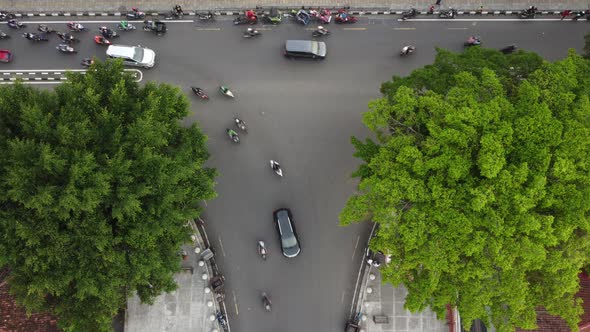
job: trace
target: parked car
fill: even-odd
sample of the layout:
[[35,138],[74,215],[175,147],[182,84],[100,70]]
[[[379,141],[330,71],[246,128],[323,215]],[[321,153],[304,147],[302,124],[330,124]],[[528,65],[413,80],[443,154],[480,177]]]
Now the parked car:
[[325,59],[327,52],[326,44],[324,42],[309,40],[287,40],[285,46],[284,56],[291,58],[297,57],[317,59]]
[[296,257],[300,252],[300,246],[295,229],[293,225],[293,220],[291,212],[288,208],[282,208],[273,212],[274,220],[279,234],[279,238],[281,243],[282,251],[284,256],[290,258]]

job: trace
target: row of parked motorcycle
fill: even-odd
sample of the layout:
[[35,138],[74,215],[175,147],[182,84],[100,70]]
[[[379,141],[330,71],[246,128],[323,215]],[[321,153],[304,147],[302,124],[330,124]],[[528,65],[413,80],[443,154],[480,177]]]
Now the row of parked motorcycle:
[[[258,24],[260,15],[263,23],[274,24],[278,24],[282,22],[283,17],[283,13],[273,6],[268,13],[260,12],[258,13],[253,10],[248,10],[234,20],[234,24],[238,25],[243,24]],[[321,24],[328,24],[332,22],[333,16],[332,12],[328,8],[318,9],[317,10],[313,9],[307,10],[303,9],[291,11],[288,16],[292,17],[297,22],[307,26],[311,21],[315,21]],[[345,8],[338,10],[333,22],[341,24],[354,23],[357,21],[357,17],[349,15]]]
[[[518,17],[522,19],[529,19],[534,18],[537,13],[539,12],[537,7],[531,6],[529,8],[522,11],[518,13]],[[588,10],[574,12],[572,20],[576,21],[580,19],[585,19],[590,21],[590,9]],[[448,10],[444,10],[440,11],[439,16],[441,18],[448,18],[453,19],[457,14],[457,10],[450,8]],[[409,10],[402,13],[402,20],[405,20],[415,18],[419,13],[414,7]],[[431,6],[429,12],[427,13],[432,14],[435,6]]]

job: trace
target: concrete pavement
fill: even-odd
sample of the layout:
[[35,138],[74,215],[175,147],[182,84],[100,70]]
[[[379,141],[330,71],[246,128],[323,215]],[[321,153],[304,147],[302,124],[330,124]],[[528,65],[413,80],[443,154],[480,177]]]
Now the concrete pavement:
[[195,243],[183,247],[183,254],[188,255],[182,261],[182,271],[174,276],[179,288],[174,292],[163,294],[156,299],[153,305],[142,304],[137,294],[129,299],[128,298],[124,332],[189,332],[200,331],[204,332],[229,331],[229,324],[225,331],[215,318],[217,312],[225,312],[225,306],[223,302],[218,302],[214,297],[214,293],[209,286],[209,280],[218,273],[216,267],[211,263],[215,260],[205,260],[201,255],[208,246],[205,233],[200,232],[195,223],[191,222],[194,233],[193,238]]
[[[79,0],[0,0],[0,10],[25,13],[44,12],[50,13],[63,11],[72,12],[125,12],[136,6],[143,11],[170,11],[174,3],[180,4],[185,11],[198,10],[232,10],[259,7],[268,8],[274,5],[281,8],[318,7],[340,8],[344,6],[349,6],[353,9],[394,10],[406,10],[413,6],[420,10],[425,10],[436,1],[432,0],[395,1],[381,0],[365,0],[329,1],[325,0],[313,1],[279,0],[178,0],[171,2],[152,0],[137,0],[133,1],[117,0],[90,1]],[[540,9],[549,11],[569,9],[573,10],[582,9],[588,9],[589,5],[586,0],[520,0],[516,1],[504,0],[442,0],[441,4],[442,8],[451,7],[461,10],[475,10],[483,6],[484,10],[520,10],[534,5]]]

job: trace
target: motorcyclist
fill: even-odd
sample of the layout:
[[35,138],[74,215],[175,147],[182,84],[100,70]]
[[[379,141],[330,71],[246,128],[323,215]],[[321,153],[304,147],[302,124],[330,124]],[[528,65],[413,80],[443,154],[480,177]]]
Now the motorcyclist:
[[280,164],[278,162],[274,161],[272,163],[272,168],[275,172],[276,171],[280,170]]
[[90,65],[94,64],[94,60],[90,58],[84,58],[81,63],[84,66],[92,66]]
[[26,32],[23,34],[23,38],[24,37],[27,39],[32,40],[34,37],[35,36],[31,33]]
[[229,88],[228,88],[225,86],[221,86],[220,89],[221,90],[223,94],[228,95],[229,91],[230,91]]
[[226,128],[226,132],[230,137],[233,141],[235,138],[236,137],[238,137],[238,133],[233,130],[229,128]]
[[173,8],[174,14],[174,16],[179,17],[181,17],[184,13],[180,5],[176,4]]
[[318,26],[317,28],[317,32],[323,34],[321,35],[325,35],[329,32],[328,31],[325,27],[321,26]]
[[194,87],[193,90],[194,91],[196,95],[201,96],[201,97],[205,95],[204,90],[198,87]]
[[258,241],[259,252],[262,256],[266,255],[266,249],[264,241],[260,240],[261,241]]
[[120,23],[120,27],[123,29],[128,29],[129,27],[128,21],[124,20],[123,19]]
[[16,19],[11,19],[9,20],[8,20],[7,24],[12,27],[18,27],[19,23]]
[[467,44],[470,45],[478,45],[482,42],[480,42],[480,38],[476,36],[470,36],[467,41]]
[[268,296],[264,291],[262,294],[262,299],[265,310],[270,311],[271,309],[271,302]]
[[401,54],[405,55],[409,54],[415,50],[415,47],[411,45],[406,45],[408,46],[404,46],[401,51]]
[[83,26],[79,23],[75,22],[71,22],[70,25],[71,29],[78,31],[82,30],[83,28]]

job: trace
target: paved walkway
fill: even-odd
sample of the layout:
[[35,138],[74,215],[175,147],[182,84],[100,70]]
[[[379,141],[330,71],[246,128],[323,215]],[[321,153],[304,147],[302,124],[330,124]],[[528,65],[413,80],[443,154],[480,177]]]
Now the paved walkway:
[[[129,10],[133,7],[137,7],[143,11],[169,11],[175,2],[180,4],[185,11],[200,10],[229,10],[251,8],[258,6],[266,8],[273,6],[284,8],[294,8],[304,6],[339,8],[345,6],[349,6],[354,9],[408,10],[411,6],[421,10],[425,10],[436,1],[434,0],[391,1],[383,0],[365,0],[329,1],[325,0],[309,1],[285,0],[179,0],[170,1],[150,0],[137,0],[131,1],[121,0],[0,0],[0,10],[29,13],[38,12],[57,12],[61,11],[74,12],[78,11],[105,12],[123,12]],[[475,10],[483,6],[485,10],[520,10],[534,5],[541,10],[588,9],[590,5],[587,0],[519,0],[515,1],[505,0],[441,0],[441,7],[451,7],[461,10]]]
[[[182,247],[189,256],[182,263],[183,271],[175,275],[175,279],[178,285],[178,289],[172,293],[160,295],[152,305],[141,304],[138,295],[128,299],[125,321],[125,332],[210,332],[223,331],[216,320],[211,320],[220,309],[219,305],[224,303],[218,303],[213,297],[213,292],[207,292],[210,277],[214,275],[214,268],[208,260],[203,266],[199,266],[200,254],[195,253],[196,246],[202,251],[206,246],[204,240],[193,224],[195,244]],[[202,279],[205,273],[206,278]]]

